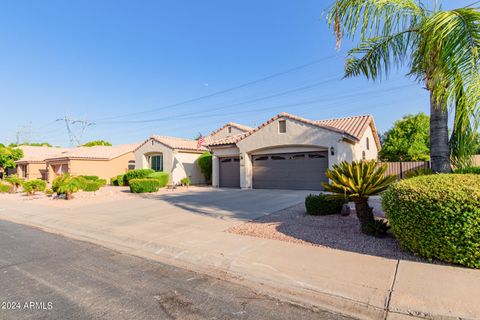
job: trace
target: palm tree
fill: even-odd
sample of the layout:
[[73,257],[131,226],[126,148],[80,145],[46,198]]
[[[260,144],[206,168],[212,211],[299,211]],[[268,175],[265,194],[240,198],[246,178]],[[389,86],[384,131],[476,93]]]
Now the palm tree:
[[388,75],[392,68],[399,68],[407,64],[409,71],[408,75],[413,77],[430,92],[430,154],[432,171],[447,173],[451,171],[450,159],[451,153],[448,132],[448,108],[455,110],[455,118],[463,121],[455,121],[453,139],[458,139],[452,143],[453,155],[462,153],[456,149],[467,139],[458,140],[462,132],[476,131],[476,127],[472,129],[476,121],[471,121],[478,111],[480,91],[480,76],[478,67],[480,39],[480,13],[478,9],[470,6],[448,11],[441,10],[436,4],[434,9],[429,9],[419,0],[337,0],[329,12],[329,24],[333,26],[337,39],[337,47],[339,47],[343,36],[352,39],[356,36],[360,36],[360,44],[348,52],[345,70],[345,77],[349,77],[362,75],[369,79],[376,80]]
[[376,161],[372,160],[370,161],[363,161],[350,163],[346,161],[335,165],[330,169],[327,170],[326,174],[330,181],[329,183],[324,183],[323,185],[326,191],[332,192],[338,196],[347,198],[355,203],[355,211],[360,222],[362,233],[371,234],[371,224],[375,221],[372,209],[368,203],[369,196],[377,195],[385,190],[390,184],[396,180],[396,176],[386,176],[387,165],[378,166]]

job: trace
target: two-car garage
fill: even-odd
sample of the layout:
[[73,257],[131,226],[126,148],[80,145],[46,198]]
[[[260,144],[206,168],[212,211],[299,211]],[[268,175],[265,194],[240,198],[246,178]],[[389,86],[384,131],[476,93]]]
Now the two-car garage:
[[[325,173],[328,167],[328,159],[327,152],[306,152],[265,154],[252,156],[253,172],[253,188],[262,189],[285,189],[308,190],[322,190],[322,183],[328,181]],[[220,187],[240,187],[240,161],[238,157],[227,157],[219,159],[219,183]]]
[[325,173],[328,167],[328,157],[326,152],[303,152],[303,153],[269,154],[253,156],[253,188],[264,189],[284,189],[307,190],[323,190],[322,183],[328,181]]

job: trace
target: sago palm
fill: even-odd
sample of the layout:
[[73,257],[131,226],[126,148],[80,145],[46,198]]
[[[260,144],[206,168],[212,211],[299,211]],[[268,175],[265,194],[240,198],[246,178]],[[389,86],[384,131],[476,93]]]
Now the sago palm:
[[[448,11],[441,10],[436,4],[434,9],[429,9],[421,0],[336,0],[329,12],[329,22],[336,34],[338,47],[343,36],[353,39],[356,35],[360,37],[360,43],[348,53],[345,70],[345,77],[349,77],[362,75],[369,79],[376,80],[388,75],[392,68],[409,67],[408,75],[413,77],[430,92],[430,153],[432,172],[451,172],[450,156],[465,156],[465,144],[472,143],[472,139],[465,139],[465,134],[477,131],[476,125],[478,117],[480,89],[479,58],[480,34],[480,14],[478,8],[470,6]],[[448,133],[448,109],[454,110],[455,115],[451,146],[453,150],[451,155]]]
[[365,161],[349,163],[350,162],[344,162],[334,165],[332,169],[327,170],[326,174],[331,182],[323,184],[325,190],[331,192],[340,196],[344,196],[355,203],[356,214],[360,222],[362,232],[368,233],[368,225],[374,221],[372,209],[368,204],[369,197],[373,195],[377,195],[386,189],[390,184],[397,179],[393,176],[385,176],[387,168],[386,164],[379,166],[375,160],[370,161]]

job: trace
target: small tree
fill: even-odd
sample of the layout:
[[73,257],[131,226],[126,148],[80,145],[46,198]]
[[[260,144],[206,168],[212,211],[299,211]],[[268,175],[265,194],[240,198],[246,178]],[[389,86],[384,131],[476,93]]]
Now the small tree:
[[16,175],[12,175],[4,179],[7,182],[12,186],[12,191],[14,194],[21,185],[22,187],[23,181],[23,180]]
[[372,234],[371,228],[375,221],[372,208],[368,204],[368,200],[370,196],[377,195],[386,189],[396,178],[393,176],[383,176],[387,169],[386,165],[379,166],[375,160],[370,161],[354,162],[351,164],[346,161],[333,166],[333,169],[327,170],[326,174],[331,182],[322,184],[326,190],[336,194],[341,197],[345,197],[354,202],[357,216],[360,222],[361,230],[363,233]]
[[86,143],[80,146],[86,147],[101,146],[111,146],[113,145],[109,142],[104,140],[94,140],[96,141],[91,141]]
[[382,148],[379,155],[381,160],[386,161],[427,161],[430,159],[429,150],[430,129],[429,118],[425,113],[421,113],[414,115],[405,115],[402,119],[395,122],[393,128],[386,132],[382,140],[383,140]]
[[15,168],[16,166],[16,161],[20,160],[23,156],[24,155],[22,150],[17,148],[7,147],[1,147],[0,145],[0,172],[5,170],[9,168]]

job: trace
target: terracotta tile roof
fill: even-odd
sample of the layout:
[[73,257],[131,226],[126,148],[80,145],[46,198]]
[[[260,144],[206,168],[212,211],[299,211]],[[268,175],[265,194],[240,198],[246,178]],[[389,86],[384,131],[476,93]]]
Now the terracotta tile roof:
[[227,127],[234,127],[244,132],[249,132],[255,129],[247,126],[232,122],[230,122],[228,123],[216,130],[212,132],[209,136],[210,136],[214,135],[222,130]]
[[238,134],[215,140],[209,141],[211,142],[206,142],[205,144],[207,147],[216,146],[226,145],[235,144],[243,138],[246,134],[247,133],[242,133]]
[[135,151],[152,139],[172,149],[180,150],[197,151],[202,152],[207,150],[204,146],[197,150],[197,140],[191,139],[182,138],[167,136],[162,136],[152,135],[151,137],[141,144],[135,148]]
[[44,162],[45,158],[55,157],[61,154],[70,150],[66,148],[60,148],[41,146],[19,146],[18,148],[22,150],[24,154],[23,158],[17,161],[17,163],[26,162]]
[[355,137],[360,140],[369,126],[372,128],[373,134],[378,148],[380,147],[380,143],[377,131],[374,122],[373,116],[369,115],[364,115],[360,116],[355,116],[343,118],[324,120],[317,121],[317,123],[328,126],[336,128],[342,130],[350,135]]
[[66,159],[91,159],[110,160],[118,157],[130,152],[134,151],[139,144],[123,144],[125,145],[109,146],[78,147],[70,150],[66,152],[56,156],[47,158],[47,160]]

